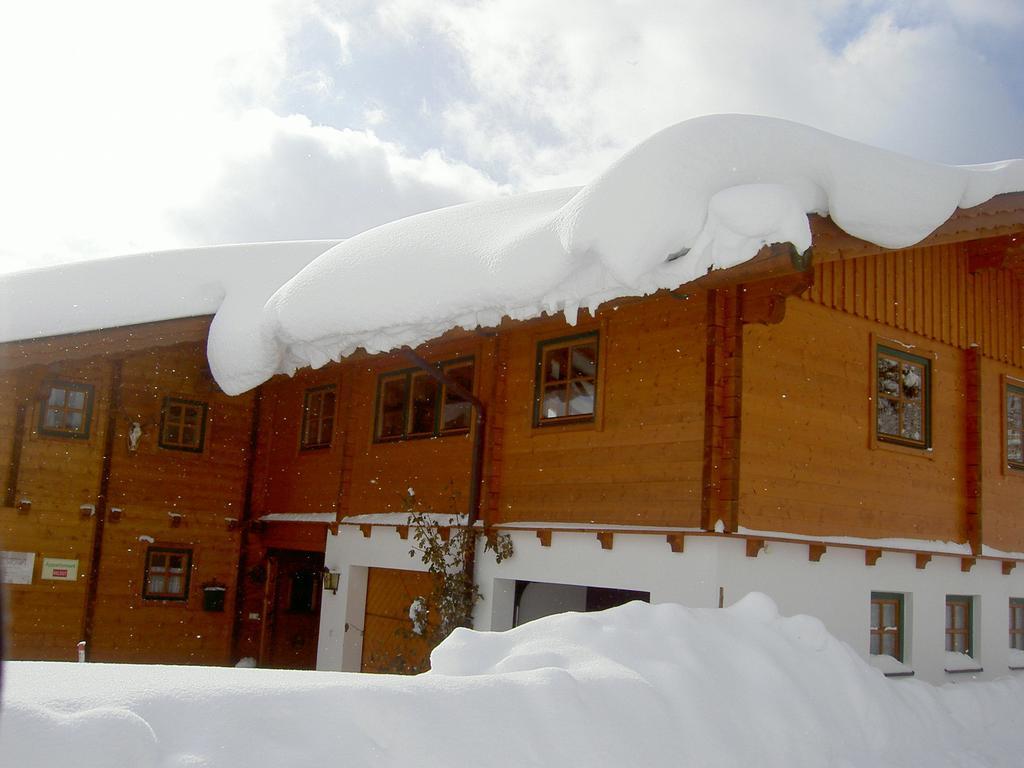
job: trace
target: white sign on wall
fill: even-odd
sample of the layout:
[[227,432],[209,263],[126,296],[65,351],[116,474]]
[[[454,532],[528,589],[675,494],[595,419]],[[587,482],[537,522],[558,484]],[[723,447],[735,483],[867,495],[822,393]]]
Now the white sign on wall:
[[35,552],[0,551],[0,582],[12,584],[32,584],[33,576]]
[[76,581],[78,577],[78,572],[79,560],[52,558],[43,558],[42,567],[41,578],[45,580]]

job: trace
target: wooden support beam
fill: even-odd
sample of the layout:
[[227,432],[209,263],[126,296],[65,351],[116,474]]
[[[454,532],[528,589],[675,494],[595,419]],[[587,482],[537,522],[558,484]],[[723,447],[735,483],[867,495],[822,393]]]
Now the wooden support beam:
[[965,426],[964,441],[965,512],[964,523],[966,538],[970,545],[972,554],[976,556],[983,554],[983,478],[984,472],[982,430],[982,362],[980,348],[974,345],[965,351],[964,422]]
[[929,553],[917,553],[915,559],[915,567],[922,570],[926,567],[931,560],[933,556]]
[[359,528],[364,538],[370,538],[372,533],[372,525],[368,524],[360,524]]
[[865,566],[874,566],[882,554],[882,549],[865,549]]
[[682,553],[684,550],[685,535],[681,533],[670,533],[666,535],[666,540],[669,545],[673,553]]
[[597,533],[597,537],[603,550],[610,550],[613,548],[614,536],[613,532],[609,531],[602,531]]
[[407,540],[409,533],[409,525],[400,525],[396,527],[396,531],[398,535],[401,540]]
[[336,536],[338,535],[339,525],[337,520],[327,525],[331,535]]
[[765,540],[761,538],[748,538],[746,541],[746,557],[756,558],[761,550],[763,550],[765,546]]
[[1008,560],[1004,560],[1002,563],[1002,575],[1010,575],[1014,569],[1016,565],[1016,561]]
[[810,544],[808,548],[808,557],[810,562],[820,562],[821,558],[826,552],[826,544]]
[[961,560],[961,571],[965,573],[970,572],[976,562],[976,558],[972,557],[962,557]]
[[542,547],[551,547],[552,531],[549,529],[537,529],[536,534],[537,537],[540,541]]

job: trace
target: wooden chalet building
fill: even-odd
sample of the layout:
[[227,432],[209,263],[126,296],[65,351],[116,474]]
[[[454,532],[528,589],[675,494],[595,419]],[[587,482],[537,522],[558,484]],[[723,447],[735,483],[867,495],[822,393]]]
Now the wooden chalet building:
[[[510,534],[515,554],[498,565],[479,548],[474,575],[482,593],[474,626],[498,631],[561,610],[593,610],[635,598],[704,608],[730,604],[753,589],[771,594],[784,613],[812,613],[866,658],[885,653],[884,671],[936,680],[999,676],[1022,664],[1024,624],[1024,193],[1009,193],[957,212],[923,241],[905,250],[887,250],[842,232],[830,219],[811,215],[812,249],[767,246],[752,260],[648,297],[612,300],[571,327],[560,314],[446,333],[414,349],[373,355],[361,352],[230,397],[214,382],[205,355],[210,316],[182,317],[6,342],[0,348],[0,467],[7,470],[0,520],[13,658],[72,659],[81,639],[91,660],[226,664],[251,656],[261,665],[383,670],[395,656],[422,653],[409,635],[409,604],[430,587],[404,515],[411,488],[420,507]],[[324,246],[304,249],[300,262],[313,259]]]

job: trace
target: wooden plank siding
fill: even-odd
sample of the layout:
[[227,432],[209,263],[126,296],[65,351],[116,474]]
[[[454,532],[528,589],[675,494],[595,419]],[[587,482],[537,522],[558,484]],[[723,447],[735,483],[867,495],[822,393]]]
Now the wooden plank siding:
[[[964,245],[956,243],[870,255],[816,266],[814,285],[797,301],[790,301],[785,322],[776,326],[747,326],[745,339],[741,522],[746,528],[806,534],[937,539],[971,543],[976,552],[985,544],[1011,551],[1024,551],[1024,537],[1012,511],[1018,477],[1001,469],[1000,374],[1020,376],[1024,365],[1022,284],[1011,270],[994,268],[971,271]],[[932,450],[898,449],[872,441],[874,378],[871,361],[873,339],[890,340],[932,360]],[[980,441],[971,442],[971,423],[980,424]]]

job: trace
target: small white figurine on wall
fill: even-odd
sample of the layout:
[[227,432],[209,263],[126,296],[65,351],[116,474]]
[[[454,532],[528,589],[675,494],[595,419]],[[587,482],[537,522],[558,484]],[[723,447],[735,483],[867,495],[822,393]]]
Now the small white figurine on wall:
[[134,453],[137,451],[143,433],[141,423],[137,421],[133,421],[127,434],[128,449],[129,453]]

